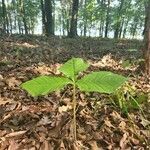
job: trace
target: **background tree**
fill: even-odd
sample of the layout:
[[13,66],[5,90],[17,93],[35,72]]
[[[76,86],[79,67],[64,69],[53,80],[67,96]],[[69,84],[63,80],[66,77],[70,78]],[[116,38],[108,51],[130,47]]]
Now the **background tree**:
[[108,32],[109,28],[108,30],[109,27],[110,17],[110,2],[112,1],[108,0],[107,1],[107,8],[106,15],[106,19],[105,32],[105,38],[109,37],[108,36]]
[[0,25],[4,28],[6,32],[12,33],[27,34],[33,34],[38,31],[43,33],[49,36],[54,34],[61,35],[68,35],[71,37],[75,37],[77,34],[77,30],[79,36],[95,36],[113,38],[113,36],[116,38],[125,38],[129,37],[131,38],[135,38],[141,35],[144,25],[144,19],[145,15],[144,10],[144,0],[6,0],[0,0]]
[[145,72],[149,77],[150,75],[150,0],[147,0],[146,4],[145,2],[145,11],[146,15],[145,20],[145,24],[144,39],[145,44],[144,51],[145,65]]
[[78,36],[77,35],[77,21],[78,13],[78,9],[79,5],[78,7],[79,3],[79,0],[73,0],[72,5],[72,12],[71,17],[70,28],[69,35],[67,36],[72,37]]
[[42,33],[45,34],[46,32],[46,28],[45,30],[46,26],[45,13],[45,4],[43,0],[41,0],[41,5],[42,19]]
[[6,31],[6,9],[5,0],[2,0],[2,13],[3,23],[3,27],[5,33]]
[[54,31],[53,27],[54,23],[53,22],[52,7],[52,1],[50,0],[45,0],[45,6],[44,4],[45,8],[45,27],[46,35],[49,36],[54,35]]

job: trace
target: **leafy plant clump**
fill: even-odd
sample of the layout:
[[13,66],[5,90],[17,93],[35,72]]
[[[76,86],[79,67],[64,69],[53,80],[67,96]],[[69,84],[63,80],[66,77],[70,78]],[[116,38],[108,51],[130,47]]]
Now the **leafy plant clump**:
[[138,92],[137,94],[135,87],[130,85],[127,82],[125,85],[120,88],[111,95],[111,97],[113,104],[117,105],[120,109],[123,114],[127,116],[128,116],[130,111],[135,110],[140,110],[143,116],[144,116],[144,112],[141,106],[141,105],[146,103],[148,99],[148,95],[141,92]]
[[64,87],[70,83],[73,87],[73,92],[72,90],[73,98],[72,97],[73,105],[73,126],[74,140],[78,139],[77,138],[76,133],[76,107],[77,103],[76,98],[76,90],[78,87],[81,91],[90,92],[96,92],[105,93],[109,94],[112,93],[122,85],[122,84],[128,79],[120,75],[112,73],[107,71],[93,72],[90,74],[86,75],[80,79],[78,78],[79,73],[86,70],[89,66],[89,64],[82,59],[80,58],[72,58],[60,67],[59,70],[65,76],[41,76],[33,79],[22,84],[21,87],[24,89],[33,96],[45,95],[51,92],[62,89]]

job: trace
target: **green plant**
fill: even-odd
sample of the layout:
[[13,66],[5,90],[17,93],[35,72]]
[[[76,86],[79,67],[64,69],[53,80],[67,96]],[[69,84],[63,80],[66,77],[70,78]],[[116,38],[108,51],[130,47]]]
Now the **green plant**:
[[36,96],[48,94],[50,92],[57,90],[59,90],[68,84],[71,84],[73,87],[73,100],[72,98],[73,104],[73,120],[74,140],[76,140],[76,107],[77,103],[76,98],[76,88],[79,88],[81,91],[94,92],[108,93],[109,94],[113,92],[121,86],[126,80],[126,78],[120,75],[105,71],[97,72],[93,72],[90,74],[84,76],[83,78],[79,79],[79,75],[78,77],[79,72],[84,71],[89,67],[88,63],[84,62],[81,58],[72,58],[72,59],[68,61],[63,65],[59,68],[59,71],[63,73],[64,76],[41,76],[34,79],[26,82],[21,85],[23,89],[27,90],[32,96]]
[[145,103],[147,100],[148,99],[146,94],[142,93],[137,93],[135,87],[130,85],[127,82],[126,84],[114,92],[111,96],[111,98],[114,104],[119,107],[123,114],[126,114],[124,115],[128,116],[129,112],[133,110],[140,110],[143,116],[144,116],[144,114],[143,110],[141,106],[141,104]]

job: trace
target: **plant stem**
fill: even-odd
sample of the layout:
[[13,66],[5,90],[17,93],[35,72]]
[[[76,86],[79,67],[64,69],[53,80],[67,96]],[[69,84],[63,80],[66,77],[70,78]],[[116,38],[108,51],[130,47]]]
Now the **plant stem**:
[[76,129],[76,86],[74,81],[73,88],[73,129],[74,137],[74,141],[78,140],[77,139],[76,132],[77,132]]

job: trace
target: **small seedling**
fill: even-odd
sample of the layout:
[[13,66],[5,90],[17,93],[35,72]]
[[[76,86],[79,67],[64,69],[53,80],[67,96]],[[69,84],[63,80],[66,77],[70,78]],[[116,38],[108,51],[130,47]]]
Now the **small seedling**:
[[77,103],[76,98],[76,90],[78,87],[81,91],[90,92],[96,92],[105,93],[109,94],[112,93],[122,85],[122,84],[128,79],[124,77],[110,72],[104,71],[97,72],[93,72],[90,74],[84,76],[83,78],[79,79],[78,77],[79,73],[86,70],[89,66],[89,64],[84,61],[80,58],[72,58],[64,64],[59,68],[59,71],[62,72],[64,76],[41,76],[26,82],[21,85],[21,87],[27,91],[33,96],[45,95],[53,91],[59,90],[68,84],[71,84],[73,87],[73,99],[72,97],[73,105],[73,126],[74,140],[76,140],[77,139],[76,134],[76,107]]

